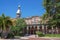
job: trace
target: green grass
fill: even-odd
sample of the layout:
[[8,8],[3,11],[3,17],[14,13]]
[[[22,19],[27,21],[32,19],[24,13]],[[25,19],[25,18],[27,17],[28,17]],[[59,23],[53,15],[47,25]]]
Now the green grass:
[[60,37],[60,34],[45,34],[45,37]]

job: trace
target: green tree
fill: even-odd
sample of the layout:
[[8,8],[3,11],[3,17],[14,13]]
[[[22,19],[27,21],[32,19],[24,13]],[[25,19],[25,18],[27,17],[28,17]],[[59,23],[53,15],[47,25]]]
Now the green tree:
[[20,18],[19,17],[16,21],[16,25],[10,29],[13,31],[14,31],[15,35],[19,35],[20,34],[21,36],[20,31],[21,33],[24,27],[25,29],[26,25],[25,20]]
[[44,0],[44,6],[47,12],[50,16],[52,16],[57,13],[60,13],[60,0]]
[[9,28],[12,24],[11,19],[10,21],[10,17],[6,16],[3,14],[2,15],[0,18],[0,26],[2,30],[2,36],[3,38],[5,34],[6,37],[5,32],[7,35],[7,28]]
[[[44,0],[44,6],[46,10],[46,11],[48,14],[49,15],[46,14],[45,18],[47,16],[49,17],[45,19],[48,20],[46,19],[50,20],[46,23],[50,24],[50,25],[52,28],[53,31],[53,27],[59,27],[60,25],[59,26],[60,22],[59,20],[60,20],[59,16],[60,18],[60,0]],[[52,31],[52,33],[53,33],[53,32]]]
[[60,19],[59,20],[60,14],[60,0],[44,0],[44,6],[48,14],[48,17],[50,24],[54,24],[51,26],[55,25],[53,26],[58,26],[59,23],[58,23]]

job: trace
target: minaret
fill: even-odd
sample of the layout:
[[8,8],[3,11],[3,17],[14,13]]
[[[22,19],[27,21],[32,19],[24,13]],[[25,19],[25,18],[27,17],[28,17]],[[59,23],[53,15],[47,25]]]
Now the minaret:
[[16,13],[16,18],[20,18],[21,14],[20,5],[18,5],[18,9]]

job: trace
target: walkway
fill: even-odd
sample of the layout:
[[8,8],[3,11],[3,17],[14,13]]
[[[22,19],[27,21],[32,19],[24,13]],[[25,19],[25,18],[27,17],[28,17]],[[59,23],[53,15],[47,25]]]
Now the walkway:
[[40,37],[33,35],[29,36],[21,37],[18,39],[0,39],[1,40],[60,40],[60,38],[58,38],[52,37],[54,38],[50,37]]
[[60,38],[30,38],[28,39],[0,39],[1,40],[60,40]]
[[54,38],[50,37],[39,37],[34,35],[30,35],[32,36],[22,37],[22,39],[29,40],[60,40],[60,38],[52,37]]
[[60,40],[60,38],[45,38],[39,37],[41,38],[29,38],[29,40]]

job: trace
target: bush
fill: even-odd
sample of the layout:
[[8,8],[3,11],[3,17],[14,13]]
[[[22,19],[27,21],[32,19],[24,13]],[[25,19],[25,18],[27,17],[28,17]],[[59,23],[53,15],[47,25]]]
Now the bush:
[[1,38],[1,34],[0,32],[0,36]]
[[20,33],[19,36],[24,36],[24,34],[22,33]]
[[7,38],[7,39],[10,38],[14,38],[14,34],[12,33],[8,33]]
[[38,31],[36,33],[39,37],[43,37],[44,35],[42,32]]

